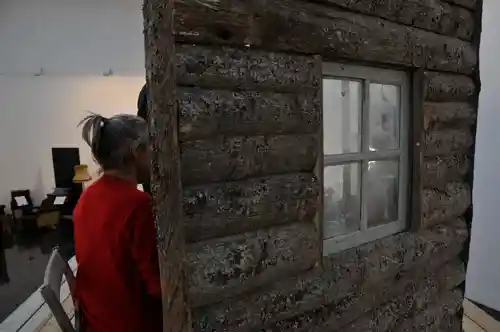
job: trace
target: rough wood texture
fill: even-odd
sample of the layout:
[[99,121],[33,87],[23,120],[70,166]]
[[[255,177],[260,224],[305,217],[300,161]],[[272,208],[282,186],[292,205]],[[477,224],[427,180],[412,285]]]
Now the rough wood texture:
[[428,131],[431,127],[434,130],[449,126],[452,124],[458,124],[462,125],[466,124],[470,125],[474,123],[476,119],[476,113],[473,107],[467,103],[456,103],[452,102],[448,103],[438,103],[428,102],[423,104],[423,120],[424,130]]
[[423,152],[424,156],[428,157],[440,155],[444,156],[449,155],[466,152],[473,144],[474,138],[468,126],[463,126],[459,128],[438,130],[426,132],[424,136],[424,147]]
[[319,95],[313,92],[297,93],[277,93],[254,91],[235,92],[220,90],[205,90],[189,88],[182,88],[178,93],[180,120],[180,137],[181,141],[201,139],[218,135],[253,135],[276,134],[303,134],[314,133],[319,129],[321,113]]
[[[384,332],[392,332],[396,326],[405,321],[407,316],[415,312],[421,311],[434,302],[439,301],[440,305],[449,304],[449,300],[444,295],[444,300],[440,298],[440,293],[448,291],[459,285],[464,279],[464,274],[454,273],[450,270],[449,274],[444,273],[426,279],[421,283],[409,286],[401,293],[387,303],[355,321],[347,326],[335,331],[350,332],[359,332],[370,331],[375,325],[377,331]],[[459,291],[451,291],[453,301],[454,305],[459,296],[463,299],[463,294]],[[429,316],[436,318],[442,315],[436,315],[436,311],[431,311]],[[452,309],[456,312],[456,306]],[[436,323],[439,324],[439,318]],[[417,330],[422,332],[422,329]]]
[[177,11],[176,38],[179,42],[221,45],[248,46],[283,52],[292,52],[308,54],[321,54],[324,60],[336,60],[340,58],[361,61],[416,67],[471,74],[477,65],[477,54],[469,43],[453,38],[418,29],[408,29],[401,25],[373,17],[340,10],[328,6],[294,0],[282,0],[266,1],[256,0],[247,5],[252,11],[245,11],[245,6],[231,3],[228,8],[221,7],[209,12],[205,8],[200,11],[188,6]]
[[186,235],[188,241],[195,241],[241,233],[262,228],[300,221],[312,221],[316,213],[317,199],[319,192],[319,185],[316,178],[312,174],[306,173],[296,173],[298,174],[280,175],[234,182],[212,184],[186,188],[184,192],[184,208]]
[[432,226],[440,222],[456,219],[464,214],[471,203],[471,192],[469,186],[464,183],[457,182],[455,183],[448,183],[443,190],[431,189],[424,189],[422,195],[422,202],[423,226],[426,227]]
[[[358,329],[372,322],[374,316],[384,321],[385,325],[394,325],[394,320],[398,321],[404,313],[400,306],[405,305],[404,311],[413,310],[418,306],[422,306],[422,298],[437,293],[438,289],[449,289],[455,287],[465,279],[465,270],[463,265],[460,261],[456,260],[442,267],[432,266],[418,267],[410,271],[401,273],[395,278],[387,278],[371,289],[367,288],[355,289],[346,297],[335,303],[287,320],[277,322],[269,325],[263,331],[275,332],[288,331],[300,332],[319,331],[342,331],[349,325],[355,325]],[[382,306],[387,310],[372,311]],[[376,325],[382,331],[384,326]],[[394,310],[395,305],[399,306],[398,310]],[[427,290],[427,292],[418,291],[419,289]]]
[[220,137],[208,140],[190,141],[181,144],[181,163],[183,171],[182,175],[183,183],[187,185],[233,180],[284,173],[312,171],[316,163],[318,150],[317,134],[305,135],[254,136]]
[[[477,27],[481,21],[476,0],[225,0],[205,2],[174,0],[176,4],[174,36],[177,42],[175,83],[178,87],[180,159],[183,189],[183,223],[187,229],[189,285],[196,331],[280,331],[387,331],[448,330],[456,326],[456,300],[464,295],[451,290],[464,281],[464,266],[456,261],[468,236],[463,214],[471,204],[471,187],[463,181],[471,170],[470,153],[473,142],[477,90],[471,76],[477,72]],[[423,226],[418,233],[403,232],[325,258],[319,267],[319,236],[313,221],[321,191],[313,174],[320,155],[322,61],[357,63],[402,70],[413,74],[412,132],[413,182],[416,204],[409,208]],[[151,80],[159,82],[172,76],[159,70]],[[150,48],[148,55],[160,58],[166,51]],[[162,26],[154,33],[173,35]]]
[[396,22],[414,26],[423,29],[437,32],[441,34],[453,36],[466,40],[471,40],[474,26],[474,18],[472,14],[469,10],[458,6],[454,6],[442,1],[430,0],[408,0],[386,1],[377,1],[373,0],[369,1],[333,0],[309,0],[318,2],[327,3],[339,6],[343,8],[387,19]]
[[461,324],[457,326],[456,321],[452,318],[462,309],[463,293],[457,289],[448,292],[444,292],[435,303],[431,305],[422,312],[417,314],[399,325],[394,331],[397,332],[411,332],[415,331],[444,332],[448,331],[453,332],[461,331]]
[[146,59],[146,69],[149,92],[150,135],[155,138],[152,142],[152,165],[151,178],[155,208],[158,249],[161,277],[163,312],[163,332],[188,332],[192,330],[191,311],[187,295],[187,282],[184,268],[185,240],[182,219],[182,197],[178,132],[178,121],[175,87],[175,56],[174,39],[172,34],[173,24],[173,0],[145,0],[143,8],[145,31]]
[[306,89],[317,90],[321,83],[321,63],[318,58],[312,57],[255,51],[241,50],[230,48],[214,48],[186,45],[179,45],[176,49],[177,55],[177,65],[176,76],[178,85],[182,85],[213,88],[269,90],[287,92],[296,92]]
[[474,98],[475,90],[475,85],[472,79],[469,77],[461,75],[455,75],[432,72],[425,72],[425,98],[427,101],[440,102],[465,102],[470,101]]
[[[427,331],[432,332],[468,332],[463,325],[464,315],[460,312],[459,308],[458,311],[452,314],[445,313],[444,316],[439,319],[439,325],[431,324],[432,328],[428,328]],[[420,325],[417,324],[417,327],[412,330],[408,330],[405,332],[412,331],[417,332]],[[395,331],[398,332],[400,331]],[[479,331],[482,332],[484,331]]]
[[424,188],[429,188],[444,189],[447,184],[451,182],[459,182],[464,178],[470,169],[470,159],[465,155],[452,155],[443,157],[439,156],[425,158],[421,170],[421,183]]
[[478,4],[480,0],[445,0],[446,2],[459,5],[473,10],[477,9],[478,5]]
[[218,239],[192,245],[188,247],[187,258],[190,275],[190,291],[194,306],[220,301],[226,298],[239,295],[245,292],[311,268],[320,258],[316,231],[313,222],[309,223],[297,223],[292,225],[280,227]]
[[457,220],[457,222],[438,226],[421,234],[405,233],[390,237],[331,256],[326,260],[324,273],[320,268],[293,278],[284,279],[260,291],[225,302],[196,309],[194,313],[195,331],[224,331],[228,329],[238,331],[254,330],[268,324],[292,318],[308,311],[338,302],[360,287],[364,289],[377,286],[382,280],[395,276],[418,266],[430,265],[439,266],[456,256],[460,251],[467,236],[465,222]]

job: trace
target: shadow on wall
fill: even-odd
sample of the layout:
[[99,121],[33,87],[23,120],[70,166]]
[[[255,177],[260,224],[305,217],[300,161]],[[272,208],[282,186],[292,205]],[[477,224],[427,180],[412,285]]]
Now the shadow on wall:
[[39,166],[37,171],[36,180],[32,191],[32,197],[36,202],[40,201],[41,202],[45,197],[47,193],[43,189],[47,187],[44,184],[43,174],[41,166]]

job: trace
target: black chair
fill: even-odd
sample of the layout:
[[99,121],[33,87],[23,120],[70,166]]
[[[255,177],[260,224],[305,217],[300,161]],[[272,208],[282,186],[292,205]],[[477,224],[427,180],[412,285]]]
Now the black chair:
[[36,221],[38,210],[38,208],[34,206],[31,196],[30,190],[25,189],[23,190],[17,190],[11,191],[11,209],[15,227],[23,229],[28,228],[36,228]]
[[12,211],[17,210],[21,210],[25,213],[27,214],[36,212],[36,209],[33,203],[31,196],[30,190],[26,189],[22,189],[24,190],[17,190],[11,191],[11,209]]

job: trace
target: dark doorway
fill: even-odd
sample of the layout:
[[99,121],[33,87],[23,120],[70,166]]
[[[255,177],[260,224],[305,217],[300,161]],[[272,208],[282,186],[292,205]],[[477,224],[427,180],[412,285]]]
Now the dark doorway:
[[79,148],[52,148],[52,155],[53,165],[54,170],[55,184],[56,188],[70,188],[73,184],[74,166],[80,164]]
[[52,155],[56,190],[60,191],[62,190],[68,193],[68,201],[62,214],[71,214],[83,190],[82,184],[76,183],[73,182],[74,170],[74,166],[80,164],[79,148],[52,148]]

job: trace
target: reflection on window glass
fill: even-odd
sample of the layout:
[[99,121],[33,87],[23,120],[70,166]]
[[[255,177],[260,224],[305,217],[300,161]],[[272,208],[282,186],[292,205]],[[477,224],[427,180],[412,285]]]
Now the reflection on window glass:
[[324,172],[324,237],[329,238],[345,234],[351,233],[359,229],[360,223],[360,205],[359,180],[359,164],[355,163],[343,165],[325,167]]
[[366,177],[366,189],[364,203],[368,228],[392,222],[398,220],[399,184],[399,162],[388,160],[386,161],[369,161]]
[[361,90],[361,82],[326,78],[328,79],[323,79],[323,113],[324,147],[324,154],[329,155],[335,154],[359,152],[360,148],[360,128],[361,106],[362,95]]
[[392,150],[399,148],[399,123],[400,101],[400,88],[396,86],[370,83],[369,88],[369,146],[371,151],[382,150]]

